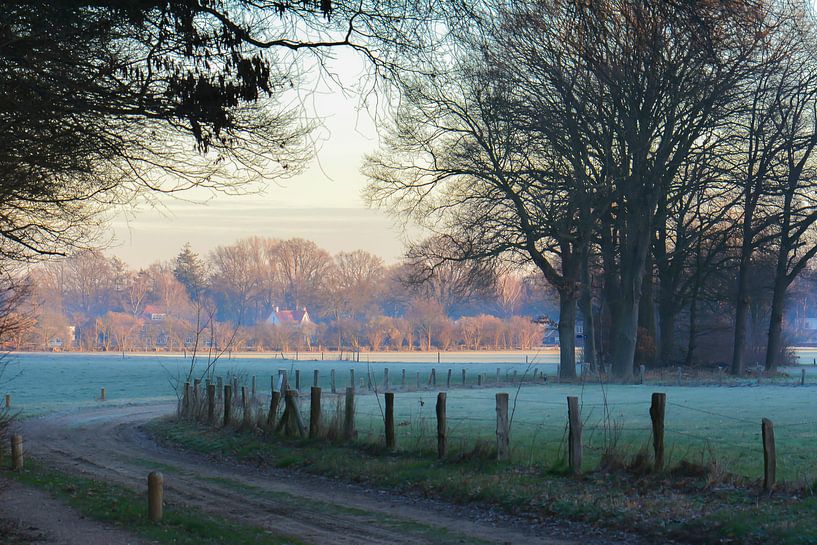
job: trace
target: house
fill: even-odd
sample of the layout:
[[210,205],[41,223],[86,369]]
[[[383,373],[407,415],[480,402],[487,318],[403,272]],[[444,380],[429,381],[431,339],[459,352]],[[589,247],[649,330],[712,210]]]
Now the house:
[[312,323],[307,310],[305,306],[299,310],[281,310],[276,305],[266,321],[267,324],[278,325],[303,325]]
[[165,312],[162,311],[162,309],[155,305],[146,305],[143,313],[145,317],[151,321],[161,321],[165,320],[167,316]]

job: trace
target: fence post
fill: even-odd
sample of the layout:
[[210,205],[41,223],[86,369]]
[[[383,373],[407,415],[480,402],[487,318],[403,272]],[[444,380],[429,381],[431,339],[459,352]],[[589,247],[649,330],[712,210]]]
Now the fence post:
[[500,382],[500,376],[501,372],[500,368],[496,368],[496,383],[499,384]]
[[209,425],[215,425],[215,403],[216,387],[212,384],[207,385],[207,400],[208,406],[207,419]]
[[149,520],[156,523],[161,521],[163,517],[163,475],[159,472],[151,472],[148,476],[148,510]]
[[336,372],[334,368],[330,370],[330,383],[331,393],[334,394],[336,393]]
[[389,368],[385,368],[384,371],[384,391],[388,391],[390,388],[390,383]]
[[446,389],[450,389],[451,383],[452,373],[452,369],[449,369],[447,373],[446,385]]
[[252,428],[251,413],[251,407],[246,386],[242,386],[241,391],[243,412],[242,419],[242,427],[247,430]]
[[652,424],[652,429],[654,453],[654,466],[656,471],[661,471],[664,466],[664,425],[665,417],[666,393],[653,393],[649,412]]
[[223,380],[221,376],[217,377],[217,384],[216,388],[217,398],[220,402],[223,398]]
[[11,399],[12,399],[10,394],[6,394],[5,397],[5,408],[6,410],[10,410],[11,408]]
[[298,390],[288,390],[285,394],[285,407],[283,416],[278,428],[283,427],[286,435],[290,437],[297,436],[303,438],[306,434],[305,427],[300,414],[296,400],[298,394]]
[[517,383],[518,379],[518,374],[516,369],[515,368],[513,372],[512,381],[513,383]]
[[11,438],[12,469],[16,471],[22,470],[24,466],[23,439],[21,434],[14,434]]
[[446,392],[439,392],[437,398],[436,408],[437,424],[437,434],[438,456],[441,459],[445,457],[447,452],[446,410]]
[[435,386],[436,386],[436,369],[432,368],[429,378],[428,383],[428,385]]
[[229,384],[224,384],[224,397],[223,420],[223,427],[227,427],[230,425],[232,417],[231,413],[232,411],[232,386]]
[[278,372],[278,376],[280,377],[284,377],[279,381],[281,385],[280,389],[282,391],[280,392],[285,392],[288,388],[288,374],[286,369],[279,369]]
[[482,387],[483,383],[483,373],[479,373],[478,376],[478,387]]
[[466,370],[464,367],[461,372],[462,376],[462,385],[465,386],[466,386]]
[[194,379],[192,394],[193,403],[192,406],[192,416],[195,421],[198,417],[200,394],[199,396],[200,391],[201,379]]
[[319,382],[320,372],[317,368],[313,372],[313,387],[317,387],[319,386]]
[[805,385],[806,372],[805,369],[801,369],[801,379],[800,383],[801,385]]
[[310,414],[309,437],[313,439],[317,438],[320,433],[321,403],[321,388],[317,386],[313,386],[311,389],[310,406]]
[[266,428],[268,432],[273,432],[275,429],[277,415],[281,397],[281,392],[277,390],[274,390],[271,395],[271,399],[270,403],[269,412],[267,418]]
[[567,396],[568,407],[569,433],[568,458],[569,466],[573,474],[577,475],[581,474],[582,456],[582,440],[581,436],[582,430],[582,426],[577,396]]
[[774,431],[772,421],[766,418],[762,418],[762,433],[764,464],[764,479],[763,488],[764,492],[771,492],[775,485],[776,481],[776,457]]
[[301,387],[301,383],[300,370],[296,368],[295,373],[295,390],[299,392],[300,392]]
[[509,415],[508,411],[509,393],[497,393],[495,397],[496,401],[496,429],[497,451],[497,461],[506,461],[510,458],[509,439],[510,432],[509,427]]
[[392,450],[394,449],[396,444],[395,435],[394,412],[394,392],[385,392],[385,436],[387,449]]
[[344,436],[347,441],[353,440],[355,436],[355,424],[354,420],[355,408],[355,388],[354,385],[346,388],[345,409]]
[[190,400],[190,383],[185,381],[183,388],[183,392],[181,412],[182,417],[187,417],[189,412]]
[[402,388],[405,388],[406,386],[406,369],[404,368],[402,369],[401,378],[401,384]]
[[350,369],[350,385],[353,389],[354,388],[356,387],[355,380],[355,371],[354,369]]

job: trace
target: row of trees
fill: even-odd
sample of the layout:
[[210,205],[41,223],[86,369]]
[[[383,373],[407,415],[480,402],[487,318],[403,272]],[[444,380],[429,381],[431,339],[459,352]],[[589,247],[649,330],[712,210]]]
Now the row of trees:
[[424,59],[423,68],[400,80],[403,97],[383,150],[366,160],[370,201],[423,224],[436,238],[415,245],[410,254],[436,263],[509,261],[534,265],[559,294],[562,375],[573,376],[576,311],[580,307],[589,344],[588,362],[607,361],[619,378],[631,377],[639,348],[652,352],[651,361],[664,364],[692,358],[703,327],[730,328],[732,342],[718,349],[735,374],[744,372],[751,316],[765,317],[762,357],[770,371],[784,359],[782,327],[787,291],[817,252],[814,224],[817,220],[817,68],[814,20],[807,6],[780,0],[739,1],[597,0],[586,2],[526,0],[510,3],[484,0],[457,14],[442,46]]
[[[423,263],[407,262],[386,266],[381,258],[363,251],[342,252],[333,256],[313,242],[301,239],[277,240],[254,237],[216,248],[203,258],[186,245],[172,261],[134,270],[117,258],[109,258],[97,251],[82,251],[68,258],[42,264],[29,271],[25,282],[31,294],[18,311],[31,318],[27,326],[6,337],[16,346],[32,349],[68,348],[69,344],[86,350],[181,349],[192,344],[223,347],[228,345],[268,350],[306,349],[329,345],[336,349],[358,349],[363,346],[403,348],[502,347],[527,347],[542,344],[543,328],[531,320],[553,312],[552,298],[535,276],[456,264],[438,270],[427,278]],[[313,324],[272,326],[268,319],[275,309],[303,310],[307,308]]]

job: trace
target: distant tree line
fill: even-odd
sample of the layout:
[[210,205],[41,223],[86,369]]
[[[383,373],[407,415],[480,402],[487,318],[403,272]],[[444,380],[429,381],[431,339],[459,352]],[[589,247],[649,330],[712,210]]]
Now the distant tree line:
[[[536,275],[454,263],[426,277],[422,263],[409,261],[386,266],[381,258],[362,250],[332,254],[305,239],[278,240],[254,237],[216,248],[203,258],[186,245],[173,260],[134,271],[121,260],[90,250],[38,265],[27,274],[28,296],[17,310],[29,319],[4,337],[8,344],[22,350],[97,350],[104,351],[216,349],[274,351],[315,350],[375,350],[528,349],[542,345],[545,329],[542,321],[554,311],[552,296]],[[268,318],[276,310],[307,310],[311,322],[271,324]]]

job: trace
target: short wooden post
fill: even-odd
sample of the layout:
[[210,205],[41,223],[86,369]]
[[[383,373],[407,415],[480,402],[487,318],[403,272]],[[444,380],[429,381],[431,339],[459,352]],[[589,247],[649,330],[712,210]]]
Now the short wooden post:
[[578,400],[577,396],[567,396],[568,408],[569,432],[568,457],[569,467],[574,475],[580,475],[582,462],[582,426]]
[[11,402],[12,398],[10,394],[6,394],[5,397],[5,408],[6,410],[10,410],[11,408]]
[[452,370],[453,369],[449,369],[447,373],[446,385],[446,389],[450,389],[451,386]]
[[330,370],[330,383],[331,393],[334,394],[336,393],[336,372],[334,368]]
[[150,522],[159,523],[163,517],[163,474],[155,471],[148,474],[148,513]]
[[349,385],[353,388],[357,387],[356,386],[355,379],[355,371],[354,369],[350,369],[350,381]]
[[404,389],[406,386],[406,369],[404,368],[402,369],[401,378],[401,385]]
[[232,416],[232,386],[229,384],[224,384],[224,396],[223,419],[223,427],[227,427],[231,424]]
[[251,399],[254,403],[257,397],[257,377],[253,374],[251,381]]
[[313,387],[318,387],[319,385],[320,371],[316,368],[313,372]]
[[497,393],[495,397],[496,401],[496,428],[497,450],[497,461],[507,461],[510,457],[509,438],[510,434],[509,423],[509,414],[508,409],[509,397],[509,393]]
[[355,423],[354,419],[355,411],[355,386],[346,387],[345,408],[344,434],[345,440],[352,441],[355,437]]
[[800,386],[805,385],[806,372],[805,369],[801,369],[801,375]]
[[313,386],[311,389],[310,404],[310,413],[309,436],[313,440],[318,437],[320,433],[321,405],[321,388],[317,386]]
[[271,397],[270,403],[269,412],[267,416],[267,420],[266,427],[267,431],[271,432],[275,430],[277,415],[281,397],[281,392],[276,390],[272,392]]
[[437,355],[437,363],[440,364],[440,353],[438,350]]
[[106,401],[106,389],[103,387],[102,386],[100,393],[100,401]]
[[436,406],[437,428],[437,435],[438,457],[441,459],[445,457],[447,453],[447,437],[446,414],[446,392],[439,392],[437,398]]
[[278,371],[279,381],[281,385],[280,390],[284,393],[288,388],[288,374],[286,369],[279,369]]
[[208,406],[207,415],[207,421],[210,426],[215,425],[215,405],[216,387],[212,384],[207,385],[207,402]]
[[252,428],[251,409],[250,399],[249,399],[247,387],[242,385],[241,390],[243,414],[242,421],[242,427],[246,430]]
[[776,456],[774,432],[772,421],[766,418],[762,418],[762,434],[764,465],[764,479],[763,488],[764,492],[771,492],[776,484]]
[[238,378],[234,376],[232,382],[233,403],[237,405],[239,397],[239,391],[240,393],[239,387]]
[[367,387],[368,391],[372,391],[374,386],[373,381],[372,372],[371,369],[367,370],[367,378],[366,376]]
[[224,400],[223,399],[223,379],[221,376],[217,377],[217,384],[216,389],[218,401]]
[[500,382],[500,376],[501,372],[500,368],[496,368],[496,383],[499,384]]
[[300,370],[296,369],[295,372],[295,390],[299,392],[300,392],[301,386],[301,381]]
[[19,434],[14,434],[11,438],[11,445],[12,467],[13,470],[18,471],[22,470],[24,466],[23,437]]
[[654,466],[657,471],[661,471],[664,466],[664,425],[665,417],[666,393],[652,393],[651,404],[649,411],[652,424],[652,431],[654,451]]
[[292,437],[297,436],[302,438],[306,436],[306,429],[300,414],[297,402],[298,394],[298,390],[287,390],[284,397],[285,402],[285,406],[281,421],[276,429],[280,430],[282,427],[287,436]]
[[430,381],[432,387],[436,387],[436,369],[432,367]]
[[464,367],[461,372],[462,378],[462,385],[465,386],[466,386],[467,382],[466,381],[466,370]]
[[477,386],[480,387],[482,387],[483,383],[483,373],[479,373],[478,376],[478,382]]
[[194,382],[192,392],[192,397],[193,401],[192,408],[192,415],[194,419],[198,416],[200,395],[199,396],[201,381],[200,379],[194,379]]
[[394,392],[385,392],[385,436],[387,449],[392,450],[396,447],[394,414]]

